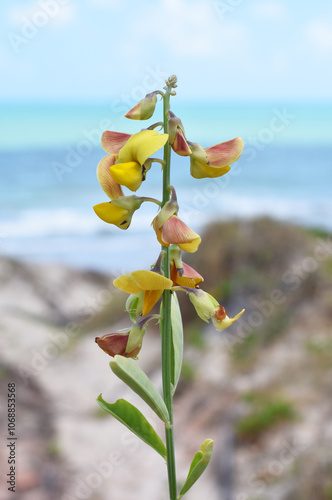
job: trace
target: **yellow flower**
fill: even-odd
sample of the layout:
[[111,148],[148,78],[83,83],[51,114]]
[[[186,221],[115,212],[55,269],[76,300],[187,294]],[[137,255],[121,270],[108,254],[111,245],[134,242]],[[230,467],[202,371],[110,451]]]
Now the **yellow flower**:
[[190,171],[192,176],[197,179],[204,178],[212,178],[219,177],[227,173],[230,169],[229,165],[235,162],[240,156],[243,150],[244,144],[241,137],[236,138],[205,149],[197,143],[189,143],[192,153],[190,157]]
[[141,205],[146,200],[143,198],[138,198],[135,196],[124,196],[121,186],[112,178],[110,171],[110,167],[115,164],[116,157],[113,153],[101,159],[97,168],[97,178],[103,190],[112,201],[98,204],[93,207],[96,214],[105,222],[113,224],[122,229],[127,229],[130,225],[133,214]]
[[128,274],[125,274],[114,280],[113,284],[118,288],[130,294],[137,294],[140,292],[144,292],[143,308],[142,313],[143,315],[148,314],[160,298],[164,290],[171,289],[173,284],[171,280],[153,271],[138,270]]
[[140,187],[141,183],[145,180],[146,172],[151,166],[151,161],[144,165],[148,158],[162,147],[164,146],[168,138],[168,134],[160,134],[154,130],[144,130],[131,136],[120,150],[115,164],[110,167],[110,172],[113,179],[119,184],[125,186],[132,191],[136,191]]

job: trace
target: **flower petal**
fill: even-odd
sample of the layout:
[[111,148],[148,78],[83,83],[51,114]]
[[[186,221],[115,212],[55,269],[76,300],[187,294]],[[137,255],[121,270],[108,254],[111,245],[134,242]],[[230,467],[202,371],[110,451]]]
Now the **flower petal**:
[[[162,239],[162,229],[159,228],[159,216],[157,215],[154,219],[152,223],[152,225],[156,233],[156,236],[158,241],[161,245],[166,246]],[[167,246],[169,246],[168,244]]]
[[131,134],[109,131],[107,130],[102,134],[101,143],[102,146],[105,151],[110,154],[118,154],[120,150],[126,143],[130,138]]
[[110,174],[116,182],[120,184],[125,186],[132,191],[136,191],[140,186],[143,180],[143,176],[142,169],[141,165],[134,161],[129,162],[116,164],[110,167]]
[[159,290],[147,290],[144,292],[144,296],[143,309],[142,314],[144,315],[148,314],[161,297],[163,292],[163,288]]
[[97,178],[102,188],[107,195],[111,199],[115,199],[120,196],[123,196],[123,192],[121,187],[112,177],[110,171],[110,167],[114,164],[116,159],[115,155],[109,155],[102,158],[97,167]]
[[224,307],[220,306],[216,309],[214,317],[213,316],[212,321],[216,329],[220,331],[225,329],[229,326],[233,324],[245,311],[245,309],[244,309],[234,317],[232,318],[228,317],[227,312]]
[[228,171],[232,169],[228,166],[220,167],[216,167],[208,165],[198,161],[193,160],[191,163],[190,172],[192,176],[197,179],[206,178],[215,178],[220,177],[228,172]]
[[183,268],[183,272],[182,276],[179,276],[179,275],[175,267],[175,265],[173,261],[171,272],[171,276],[174,276],[174,272],[173,267],[174,267],[176,272],[177,272],[177,275],[174,283],[174,278],[172,282],[176,285],[194,288],[200,283],[205,280],[204,279],[204,278],[192,268],[190,266],[183,262],[182,264]]
[[206,150],[209,165],[217,167],[224,167],[235,162],[240,156],[242,152],[244,147],[244,143],[241,137],[237,137],[237,138],[224,142],[208,148]]
[[179,245],[180,249],[187,252],[192,253],[196,252],[198,248],[201,241],[201,240],[200,236],[196,236],[198,237],[188,243],[179,243]]
[[129,217],[129,211],[121,207],[114,205],[110,202],[105,202],[94,206],[93,208],[98,217],[104,221],[113,224],[122,229],[126,229],[129,227],[131,220],[131,214]]
[[119,160],[124,163],[133,161],[137,161],[141,165],[143,165],[146,159],[160,149],[166,143],[168,138],[168,134],[160,134],[154,130],[144,130],[135,134],[129,139],[125,145],[119,152]]
[[163,224],[162,229],[162,239],[166,245],[172,244],[178,244],[182,250],[192,252],[196,251],[199,245],[201,240],[200,236],[188,227],[184,222],[180,220],[177,216],[173,215]]
[[122,275],[113,282],[114,286],[128,293],[135,294],[143,290],[158,290],[171,289],[173,282],[169,279],[152,271],[138,270],[140,271],[135,271],[129,274]]
[[129,336],[129,333],[121,333],[117,332],[117,333],[106,334],[101,337],[95,337],[95,341],[102,350],[111,356],[120,355],[125,355],[127,345]]
[[192,154],[192,152],[181,129],[178,129],[174,141],[172,145],[172,148],[178,155],[183,156],[188,156]]

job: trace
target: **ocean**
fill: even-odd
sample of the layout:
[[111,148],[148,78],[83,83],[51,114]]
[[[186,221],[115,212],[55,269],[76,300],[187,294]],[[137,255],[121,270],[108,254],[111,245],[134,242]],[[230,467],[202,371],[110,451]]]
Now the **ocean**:
[[[0,255],[9,256],[27,261],[59,262],[87,269],[106,271],[117,274],[140,268],[149,268],[159,254],[159,245],[150,224],[156,213],[156,205],[145,203],[135,214],[129,230],[123,231],[98,219],[92,208],[97,203],[108,201],[98,183],[95,173],[98,162],[105,154],[100,145],[100,136],[104,129],[133,133],[154,122],[128,121],[122,115],[129,108],[123,101],[96,104],[34,103],[1,104],[0,121],[1,134],[0,141]],[[187,102],[177,105],[175,98],[172,109],[183,121],[188,139],[207,147],[241,135],[246,143],[241,159],[233,165],[231,172],[219,179],[193,179],[189,172],[189,160],[173,154],[171,182],[176,188],[180,207],[179,216],[198,233],[202,232],[206,224],[219,220],[268,216],[307,227],[332,230],[332,200],[331,196],[332,176],[332,103],[213,103]],[[137,194],[161,198],[161,178],[160,165],[155,163]]]

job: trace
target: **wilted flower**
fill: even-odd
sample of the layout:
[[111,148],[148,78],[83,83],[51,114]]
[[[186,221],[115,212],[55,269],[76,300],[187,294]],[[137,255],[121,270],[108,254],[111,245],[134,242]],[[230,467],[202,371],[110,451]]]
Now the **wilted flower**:
[[230,169],[229,165],[235,162],[241,155],[244,145],[243,141],[241,137],[236,138],[205,149],[197,143],[189,143],[192,153],[190,157],[190,171],[192,176],[198,179],[207,177],[212,178],[219,177],[227,173]]
[[135,357],[138,353],[140,349],[140,346],[138,346],[128,353],[127,347],[129,336],[129,330],[127,333],[121,332],[117,332],[104,335],[101,337],[96,337],[95,341],[102,350],[106,353],[111,356],[119,355],[129,357]]
[[104,335],[101,337],[96,337],[95,341],[102,350],[111,356],[119,355],[127,357],[136,357],[140,350],[148,322],[153,319],[160,319],[160,316],[153,314],[142,318],[138,321],[130,328],[117,332]]

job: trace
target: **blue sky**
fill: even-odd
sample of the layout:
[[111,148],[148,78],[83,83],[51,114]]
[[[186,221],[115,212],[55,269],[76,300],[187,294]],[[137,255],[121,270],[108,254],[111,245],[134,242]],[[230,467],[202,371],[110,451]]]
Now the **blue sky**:
[[176,73],[180,81],[179,94],[183,99],[246,100],[332,100],[332,3],[328,0],[317,2],[274,0],[73,0],[52,0],[24,1],[0,2],[0,100],[56,100],[101,101],[121,95],[123,101],[128,94],[130,103],[148,91],[161,87],[165,76]]

